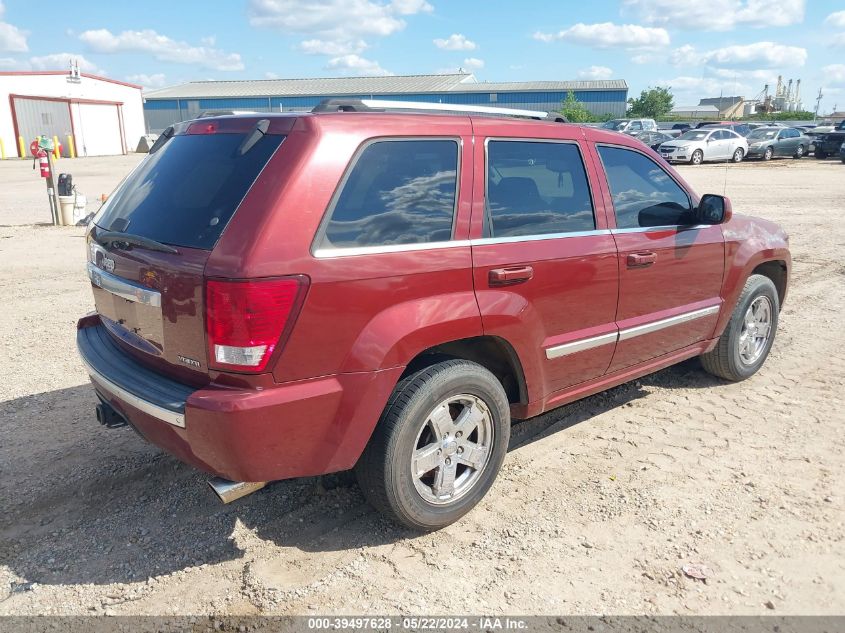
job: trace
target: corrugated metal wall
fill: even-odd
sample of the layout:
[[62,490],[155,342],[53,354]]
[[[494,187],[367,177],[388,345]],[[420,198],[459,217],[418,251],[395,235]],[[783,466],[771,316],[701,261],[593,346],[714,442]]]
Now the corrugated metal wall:
[[[146,100],[144,105],[145,117],[148,129],[151,133],[159,133],[172,123],[193,118],[202,111],[223,109],[248,110],[259,112],[285,112],[308,111],[327,97],[289,97],[269,96],[265,97],[223,98],[192,100]],[[566,98],[566,92],[472,92],[462,93],[454,92],[441,94],[363,95],[336,95],[336,98],[381,98],[393,100],[470,105],[489,105],[549,111],[560,109],[562,101]],[[598,115],[624,116],[627,108],[627,90],[610,90],[606,91],[574,91],[576,98],[584,104],[591,113]]]
[[38,136],[45,135],[51,138],[57,136],[64,147],[63,154],[69,156],[66,138],[73,133],[69,109],[67,101],[57,101],[37,99],[28,99],[13,97],[15,112],[18,128],[18,134],[24,137],[26,151],[29,152],[29,145]]

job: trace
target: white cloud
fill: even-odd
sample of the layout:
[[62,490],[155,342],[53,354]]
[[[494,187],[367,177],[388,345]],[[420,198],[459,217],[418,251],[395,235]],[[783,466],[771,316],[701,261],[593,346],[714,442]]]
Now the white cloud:
[[428,13],[433,11],[433,6],[424,0],[393,0],[390,5],[393,11],[402,15],[412,15],[418,13]]
[[840,83],[845,84],[845,64],[833,64],[825,66],[822,69],[825,79],[833,83]]
[[669,56],[669,61],[673,66],[684,67],[707,65],[716,66],[726,66],[734,68],[750,67],[765,68],[796,67],[803,66],[807,59],[807,49],[765,41],[742,45],[727,46],[707,51],[699,51],[691,45],[684,45],[672,51]]
[[464,59],[463,64],[463,68],[470,70],[474,70],[483,68],[485,64],[483,60],[476,58],[470,57]]
[[337,42],[318,39],[309,39],[301,42],[298,46],[299,50],[306,54],[315,55],[320,55],[341,56],[345,54],[359,54],[369,47],[366,42],[362,39],[346,42]]
[[0,58],[0,69],[14,69],[19,67],[20,63],[19,61],[13,58]]
[[807,49],[766,41],[743,45],[728,46],[706,52],[702,56],[702,60],[706,63],[725,66],[741,66],[746,65],[770,67],[787,67],[802,66],[806,63],[807,55]]
[[5,11],[4,3],[0,0],[0,51],[9,52],[28,52],[27,38],[28,32],[6,22],[2,21]]
[[578,72],[578,76],[585,79],[600,80],[610,79],[613,75],[613,72],[611,68],[603,66],[598,66],[594,65]]
[[623,0],[623,14],[636,17],[647,24],[694,30],[710,30],[723,31],[741,27],[763,28],[768,27],[783,27],[803,22],[806,0],[711,0],[707,3],[693,2],[677,2],[677,0]]
[[838,11],[831,14],[827,16],[824,23],[837,28],[845,28],[845,11]]
[[207,46],[192,46],[185,42],[175,40],[150,29],[135,31],[124,31],[116,35],[106,29],[98,29],[82,32],[78,38],[87,44],[90,49],[99,53],[140,52],[150,54],[159,61],[198,65],[202,67],[222,71],[235,71],[245,69],[240,55],[236,53],[227,53],[221,50]]
[[463,34],[455,33],[444,39],[434,39],[433,42],[437,48],[448,50],[474,50],[478,47],[476,43],[466,38]]
[[686,44],[672,51],[669,56],[669,63],[675,66],[691,66],[700,64],[702,60],[699,54],[692,45]]
[[619,25],[609,22],[593,24],[578,23],[569,28],[553,33],[535,32],[534,38],[541,41],[548,42],[560,40],[596,48],[657,49],[670,45],[670,38],[668,32],[662,28],[653,28],[630,24]]
[[249,24],[255,27],[274,29],[286,34],[306,35],[308,39],[299,46],[305,52],[330,55],[337,59],[352,55],[360,59],[359,54],[369,45],[364,38],[389,36],[404,29],[407,24],[403,16],[432,12],[433,8],[426,0],[395,0],[386,4],[370,0],[324,0],[319,2],[311,0],[250,0],[248,11]]
[[166,85],[166,76],[162,73],[157,73],[149,75],[141,73],[127,76],[126,80],[132,83],[140,84],[145,89],[151,89],[160,88]]
[[279,79],[280,76],[276,73],[274,72],[268,71],[264,73],[265,80],[266,79],[271,79],[269,80]]
[[325,67],[330,70],[336,70],[346,75],[363,76],[378,76],[391,75],[391,72],[381,67],[378,62],[366,59],[355,54],[349,54],[330,59]]
[[630,57],[632,63],[640,65],[648,64],[657,62],[658,60],[655,55],[647,54],[637,54]]
[[31,57],[29,60],[28,68],[34,70],[64,70],[69,69],[71,62],[77,62],[81,71],[101,75],[107,74],[104,71],[81,55],[64,52]]

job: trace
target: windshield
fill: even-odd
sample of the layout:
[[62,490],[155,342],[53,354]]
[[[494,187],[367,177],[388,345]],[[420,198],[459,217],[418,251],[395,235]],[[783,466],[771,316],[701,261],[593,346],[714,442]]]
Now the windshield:
[[102,229],[142,236],[165,244],[211,250],[255,180],[284,138],[279,135],[265,135],[243,154],[240,149],[247,134],[218,133],[177,135],[165,142],[158,151],[147,156],[135,171],[131,173],[111,196],[93,221]]
[[622,129],[627,122],[627,120],[621,119],[613,119],[615,120],[610,120],[606,122],[602,125],[602,128],[612,130],[617,130]]
[[765,129],[759,128],[752,131],[748,136],[749,139],[766,140],[775,138],[779,130]]
[[678,138],[678,140],[685,140],[698,141],[706,139],[711,132],[710,130],[691,130],[681,134]]

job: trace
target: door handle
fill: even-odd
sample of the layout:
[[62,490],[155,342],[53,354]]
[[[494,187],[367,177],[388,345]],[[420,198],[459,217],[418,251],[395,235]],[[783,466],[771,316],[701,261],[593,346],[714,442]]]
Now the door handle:
[[629,268],[638,267],[647,267],[657,262],[657,254],[653,252],[645,252],[641,253],[628,254],[627,258],[627,264]]
[[489,271],[489,286],[495,286],[508,285],[520,283],[527,281],[533,278],[533,268],[530,266],[523,266],[519,267],[514,267],[494,269]]

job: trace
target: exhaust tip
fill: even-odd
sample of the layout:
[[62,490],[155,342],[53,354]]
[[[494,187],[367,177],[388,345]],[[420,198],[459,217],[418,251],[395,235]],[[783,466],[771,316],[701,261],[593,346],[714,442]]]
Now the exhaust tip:
[[222,503],[227,504],[238,499],[249,495],[266,486],[268,482],[236,482],[216,477],[208,480],[208,484],[222,502]]

